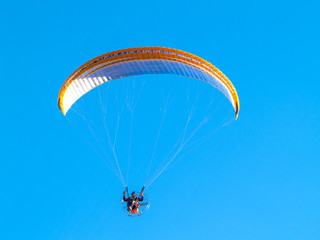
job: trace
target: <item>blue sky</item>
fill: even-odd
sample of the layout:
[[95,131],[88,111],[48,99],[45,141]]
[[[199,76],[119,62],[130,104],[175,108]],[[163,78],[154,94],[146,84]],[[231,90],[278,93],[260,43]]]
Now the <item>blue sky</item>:
[[[0,12],[1,92],[2,101],[0,125],[1,162],[0,169],[0,239],[116,239],[133,237],[143,239],[282,239],[320,239],[320,207],[320,162],[319,85],[319,3],[315,1],[116,1],[15,1],[3,1]],[[118,180],[88,146],[57,108],[57,97],[64,80],[79,66],[94,57],[115,50],[138,46],[164,46],[183,50],[197,55],[209,61],[221,69],[233,82],[239,94],[241,106],[238,120],[221,130],[197,149],[168,169],[147,191],[152,203],[150,211],[141,217],[132,219],[123,215],[119,205],[119,199],[123,188]]]

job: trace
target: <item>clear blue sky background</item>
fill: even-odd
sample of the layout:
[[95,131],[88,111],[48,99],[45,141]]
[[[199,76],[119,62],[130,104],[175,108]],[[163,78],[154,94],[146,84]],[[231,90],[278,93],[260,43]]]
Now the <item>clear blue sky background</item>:
[[[0,162],[0,239],[69,239],[116,239],[132,237],[142,239],[221,239],[253,240],[320,239],[320,162],[319,60],[320,24],[318,1],[90,1],[6,1],[1,2],[0,17],[0,71],[1,75]],[[238,121],[220,131],[218,136],[221,141],[211,139],[197,150],[168,170],[148,191],[152,204],[150,211],[144,216],[132,219],[123,215],[119,206],[119,196],[122,190],[120,183],[94,154],[57,108],[57,95],[64,81],[74,69],[94,57],[114,50],[137,46],[166,46],[193,53],[211,62],[223,70],[235,85],[240,96],[241,108]],[[216,147],[210,147],[210,141],[214,141]]]

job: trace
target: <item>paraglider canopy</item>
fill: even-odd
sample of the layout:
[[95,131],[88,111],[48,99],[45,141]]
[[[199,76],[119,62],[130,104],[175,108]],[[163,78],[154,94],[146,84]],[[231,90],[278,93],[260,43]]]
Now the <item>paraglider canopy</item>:
[[240,105],[237,93],[231,81],[217,68],[208,62],[201,58],[192,54],[180,50],[162,47],[142,47],[138,48],[125,49],[112,52],[99,56],[84,64],[75,71],[64,83],[59,93],[58,102],[59,109],[65,115],[74,103],[85,94],[98,86],[111,80],[132,76],[148,74],[171,74],[189,77],[207,82],[222,92],[229,100],[233,106],[235,111],[235,119],[237,119]]

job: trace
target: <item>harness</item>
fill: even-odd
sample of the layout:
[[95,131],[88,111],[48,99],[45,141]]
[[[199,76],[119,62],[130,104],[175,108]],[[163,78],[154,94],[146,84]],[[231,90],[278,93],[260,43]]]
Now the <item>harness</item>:
[[139,205],[139,198],[138,197],[132,198],[134,197],[130,197],[128,200],[128,202],[132,205],[134,205],[138,207]]

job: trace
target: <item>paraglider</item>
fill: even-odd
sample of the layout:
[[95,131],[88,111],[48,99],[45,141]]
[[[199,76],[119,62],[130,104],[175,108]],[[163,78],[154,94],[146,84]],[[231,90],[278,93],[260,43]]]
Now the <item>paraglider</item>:
[[149,209],[149,202],[146,202],[142,203],[143,199],[144,201],[144,195],[143,197],[145,187],[143,187],[143,188],[139,194],[139,198],[137,195],[137,193],[133,191],[131,194],[131,197],[129,196],[126,197],[126,193],[128,193],[128,187],[123,193],[123,200],[126,204],[129,217],[130,216],[137,214],[138,215],[142,215],[143,211],[139,211],[140,206],[148,206]]
[[[75,114],[81,117],[94,137],[94,142],[88,143],[94,148],[101,149],[101,154],[97,152],[100,157],[104,159],[110,168],[120,180],[127,190],[127,184],[120,167],[121,163],[117,156],[115,148],[117,140],[119,123],[120,116],[125,106],[119,110],[119,116],[107,115],[107,100],[103,101],[104,94],[100,93],[99,86],[107,84],[112,80],[150,74],[155,75],[173,75],[187,77],[193,79],[200,80],[211,85],[224,94],[233,107],[234,112],[233,119],[237,119],[240,107],[239,99],[236,91],[230,80],[217,68],[210,63],[199,57],[183,51],[169,48],[159,47],[143,47],[139,48],[124,49],[112,52],[99,56],[89,61],[81,66],[68,77],[60,90],[58,98],[58,107],[64,115],[68,114],[69,110],[76,106],[74,110]],[[155,151],[163,121],[162,119],[157,137],[155,137],[155,145],[152,151],[151,157],[143,190],[139,193],[132,193],[131,198],[126,190],[123,194],[121,203],[126,211],[132,216],[142,214],[144,208],[149,209],[149,200],[144,193],[144,188],[150,186],[163,172],[179,154],[198,130],[207,122],[207,118],[203,119],[187,137],[187,131],[190,127],[189,124],[193,109],[190,109],[186,125],[183,129],[176,143],[173,147],[173,151],[169,153],[168,157],[164,159],[153,175],[149,176],[150,167],[154,157]],[[99,102],[89,105],[91,110],[94,105],[101,104],[101,109],[102,123],[105,134],[99,141],[99,135],[102,131],[95,131],[94,126],[97,125],[95,121],[90,122],[87,118],[76,105],[81,102],[85,95],[95,89],[99,90]],[[127,132],[129,139],[128,161],[127,168],[129,167],[131,149],[133,121],[132,121],[136,104],[131,104],[127,97],[125,100],[128,107],[128,111],[131,115],[131,126]],[[111,118],[118,120],[113,132],[114,137],[110,137],[111,133],[107,126],[107,120]],[[208,136],[205,136],[198,141],[201,143]],[[221,122],[218,127],[223,127],[225,122]],[[106,152],[107,147],[111,153]],[[166,107],[163,114],[163,118],[166,111]],[[114,159],[112,162],[110,158]]]

